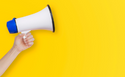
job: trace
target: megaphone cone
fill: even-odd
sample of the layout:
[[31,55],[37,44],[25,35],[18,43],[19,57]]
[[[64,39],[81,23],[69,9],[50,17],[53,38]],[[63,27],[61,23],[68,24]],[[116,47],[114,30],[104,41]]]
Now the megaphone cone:
[[50,30],[54,32],[55,32],[54,21],[51,9],[49,5],[47,5],[47,7],[40,11],[34,14],[20,18],[12,18],[14,19],[7,22],[7,27],[9,31],[9,33],[16,33],[26,31],[35,30],[39,29]]

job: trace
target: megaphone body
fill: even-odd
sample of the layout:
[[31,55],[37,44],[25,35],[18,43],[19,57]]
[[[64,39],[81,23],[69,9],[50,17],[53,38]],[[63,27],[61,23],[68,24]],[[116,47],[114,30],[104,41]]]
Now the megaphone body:
[[53,31],[54,32],[55,31],[54,22],[50,6],[48,4],[47,7],[40,11],[36,13],[25,17],[17,18],[12,18],[14,19],[7,22],[7,27],[9,31],[9,33],[16,33],[20,32],[25,33],[29,32],[31,30],[35,30],[40,29]]

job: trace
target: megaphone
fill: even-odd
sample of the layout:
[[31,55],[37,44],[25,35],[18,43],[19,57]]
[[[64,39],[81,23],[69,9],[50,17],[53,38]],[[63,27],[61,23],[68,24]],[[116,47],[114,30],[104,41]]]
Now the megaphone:
[[20,32],[25,33],[29,32],[31,30],[35,30],[40,29],[53,31],[54,33],[55,30],[53,17],[51,9],[49,5],[47,5],[47,7],[40,11],[34,14],[20,18],[14,18],[11,20],[7,22],[7,27],[9,31],[9,33],[16,33]]

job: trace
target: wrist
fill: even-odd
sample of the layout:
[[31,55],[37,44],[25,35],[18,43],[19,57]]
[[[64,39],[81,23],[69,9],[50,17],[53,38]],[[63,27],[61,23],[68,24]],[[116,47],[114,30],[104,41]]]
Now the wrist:
[[17,52],[21,52],[21,50],[19,50],[17,46],[13,46],[12,49],[13,50]]

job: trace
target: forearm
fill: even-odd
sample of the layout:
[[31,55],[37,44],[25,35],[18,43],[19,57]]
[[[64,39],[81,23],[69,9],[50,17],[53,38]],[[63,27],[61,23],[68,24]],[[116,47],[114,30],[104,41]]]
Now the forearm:
[[[26,49],[31,47],[33,44],[34,39],[32,35],[30,34],[32,33],[28,33],[25,35],[25,34],[19,34],[19,35],[15,37],[15,39],[13,47],[0,61],[0,76],[5,72],[10,65],[18,55],[20,52]],[[27,37],[24,39],[23,38],[23,37],[24,35]]]
[[20,52],[15,48],[12,48],[0,61],[0,77],[7,69],[17,56]]

